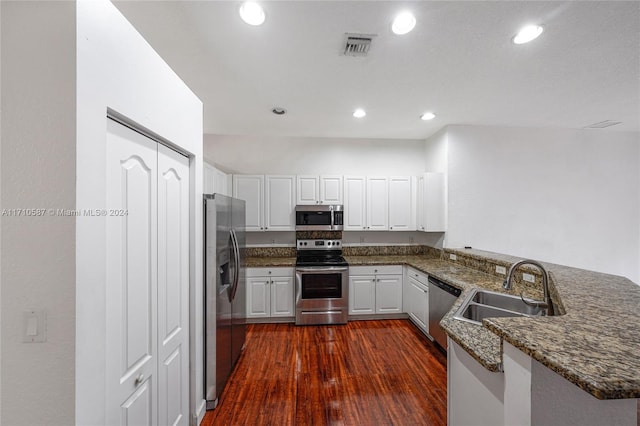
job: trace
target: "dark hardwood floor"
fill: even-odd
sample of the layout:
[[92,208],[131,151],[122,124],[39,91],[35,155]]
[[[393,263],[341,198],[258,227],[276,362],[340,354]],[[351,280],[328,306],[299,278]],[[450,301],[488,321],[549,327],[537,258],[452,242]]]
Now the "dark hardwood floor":
[[201,425],[415,425],[446,425],[446,356],[441,352],[407,320],[385,320],[381,321],[357,321],[337,326],[297,326],[290,324],[255,324],[249,326],[245,351],[224,390],[217,409],[207,412]]

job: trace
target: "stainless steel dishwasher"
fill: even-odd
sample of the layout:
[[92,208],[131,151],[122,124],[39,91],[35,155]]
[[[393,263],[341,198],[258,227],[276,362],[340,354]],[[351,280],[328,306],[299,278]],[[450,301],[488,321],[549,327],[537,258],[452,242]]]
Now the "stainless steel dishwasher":
[[461,290],[429,276],[428,280],[429,284],[429,333],[434,339],[443,349],[447,350],[447,335],[439,324],[441,320],[449,311],[461,293]]

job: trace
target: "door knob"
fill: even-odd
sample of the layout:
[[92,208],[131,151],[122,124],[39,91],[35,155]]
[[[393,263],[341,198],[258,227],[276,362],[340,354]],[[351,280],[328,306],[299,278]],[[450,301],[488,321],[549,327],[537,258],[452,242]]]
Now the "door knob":
[[144,375],[143,374],[139,374],[139,376],[135,379],[134,384],[134,386],[138,387],[139,385],[143,383],[144,379]]

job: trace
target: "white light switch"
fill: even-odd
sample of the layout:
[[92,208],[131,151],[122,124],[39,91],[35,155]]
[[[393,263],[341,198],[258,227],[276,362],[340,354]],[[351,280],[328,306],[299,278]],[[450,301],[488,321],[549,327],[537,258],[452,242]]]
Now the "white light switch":
[[45,311],[23,311],[23,342],[27,343],[46,342],[46,315]]
[[506,275],[506,267],[502,266],[496,265],[496,273],[504,275]]
[[534,275],[526,273],[523,273],[522,276],[523,280],[527,282],[533,283],[535,282],[535,278]]

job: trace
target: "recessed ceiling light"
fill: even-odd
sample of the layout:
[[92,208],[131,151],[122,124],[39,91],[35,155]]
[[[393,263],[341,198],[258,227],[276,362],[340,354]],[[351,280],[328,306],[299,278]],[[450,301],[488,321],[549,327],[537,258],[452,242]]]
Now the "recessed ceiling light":
[[366,116],[366,112],[362,109],[358,108],[360,109],[356,109],[353,113],[353,117],[358,118],[362,118]]
[[261,25],[265,20],[265,14],[263,10],[260,5],[255,2],[247,1],[242,4],[239,10],[240,16],[247,24],[255,26]]
[[416,24],[416,20],[414,16],[411,12],[405,11],[398,14],[395,18],[392,24],[392,30],[395,34],[399,35],[403,35],[408,33],[414,28]]
[[543,27],[538,25],[529,25],[522,28],[512,40],[514,44],[522,44],[527,43],[537,38],[543,31]]
[[287,110],[285,108],[279,107],[275,107],[272,109],[272,113],[276,115],[282,115],[286,114]]
[[426,112],[420,116],[421,119],[426,121],[434,119],[436,116],[434,113],[430,112]]

